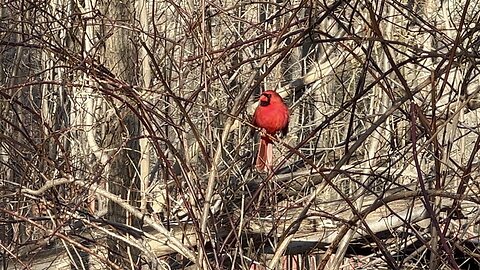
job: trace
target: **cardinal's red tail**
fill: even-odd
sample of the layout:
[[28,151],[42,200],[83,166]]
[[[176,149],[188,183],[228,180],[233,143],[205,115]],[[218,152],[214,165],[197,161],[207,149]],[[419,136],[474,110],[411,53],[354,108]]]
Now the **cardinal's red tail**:
[[256,161],[256,167],[259,172],[267,172],[272,170],[273,160],[273,145],[271,141],[271,140],[262,136],[260,140],[260,144]]

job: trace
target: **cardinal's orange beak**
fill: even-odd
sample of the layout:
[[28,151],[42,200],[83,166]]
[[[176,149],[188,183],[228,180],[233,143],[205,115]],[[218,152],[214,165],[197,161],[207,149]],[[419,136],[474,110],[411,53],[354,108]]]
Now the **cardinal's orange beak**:
[[259,99],[260,102],[269,102],[269,98],[265,95],[262,94]]

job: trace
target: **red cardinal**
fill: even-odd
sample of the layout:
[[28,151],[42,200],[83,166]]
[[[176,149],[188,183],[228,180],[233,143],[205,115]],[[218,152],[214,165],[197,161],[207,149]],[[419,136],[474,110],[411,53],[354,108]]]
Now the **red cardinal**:
[[288,132],[289,116],[289,111],[281,96],[274,91],[269,90],[262,93],[259,99],[259,104],[253,116],[253,125],[254,125],[262,129],[259,149],[256,162],[256,169],[261,172],[271,170],[273,162],[273,145],[271,139],[265,134],[274,135],[280,130],[284,136]]

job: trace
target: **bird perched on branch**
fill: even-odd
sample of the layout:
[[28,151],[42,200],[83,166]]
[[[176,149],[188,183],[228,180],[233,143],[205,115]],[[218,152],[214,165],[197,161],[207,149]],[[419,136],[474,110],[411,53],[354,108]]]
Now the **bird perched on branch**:
[[289,116],[289,111],[287,106],[280,95],[274,91],[268,90],[262,93],[259,98],[259,103],[253,115],[252,124],[257,127],[261,128],[260,140],[260,144],[256,161],[256,167],[259,172],[271,171],[273,163],[273,143],[270,137],[276,135],[279,131],[283,136],[288,132]]

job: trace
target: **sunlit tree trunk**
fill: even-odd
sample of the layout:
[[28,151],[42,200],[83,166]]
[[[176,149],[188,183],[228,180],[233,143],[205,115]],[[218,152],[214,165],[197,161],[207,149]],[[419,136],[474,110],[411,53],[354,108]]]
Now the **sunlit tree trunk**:
[[[111,165],[107,174],[107,191],[117,195],[132,205],[139,206],[140,179],[139,174],[140,148],[139,142],[140,128],[139,121],[132,111],[125,108],[121,101],[114,100],[105,105],[116,112],[109,122],[109,128],[106,133],[110,139],[102,143],[102,148],[113,149]],[[106,38],[104,45],[104,52],[101,60],[105,67],[109,68],[116,77],[132,85],[137,84],[136,74],[138,69],[136,65],[137,57],[133,42],[134,34],[128,29],[117,27],[108,23],[110,20],[132,24],[134,20],[134,0],[128,1],[99,1],[98,5],[105,15],[101,35]],[[123,241],[111,237],[108,241],[109,260],[128,268],[133,267],[139,263],[138,252]],[[115,203],[109,201],[107,217],[111,221],[139,228],[139,220],[127,214],[126,210]],[[128,238],[132,235],[124,235]],[[116,89],[107,89],[114,91]]]
[[[140,208],[142,212],[147,213],[147,204],[150,199],[148,195],[150,188],[150,169],[151,165],[150,156],[151,145],[148,138],[142,138],[140,141],[140,149],[141,157],[139,166],[140,168],[140,183],[141,191],[140,189],[141,199]],[[148,17],[148,1],[142,0],[136,0],[135,4],[136,14],[138,14],[139,20],[139,25],[142,32],[139,36],[139,39],[147,46],[151,43],[148,37],[150,23]],[[139,51],[140,70],[139,74],[141,78],[139,81],[142,88],[150,90],[152,78],[152,72],[148,55],[145,48],[142,45]],[[142,134],[148,136],[148,132],[142,127]]]

